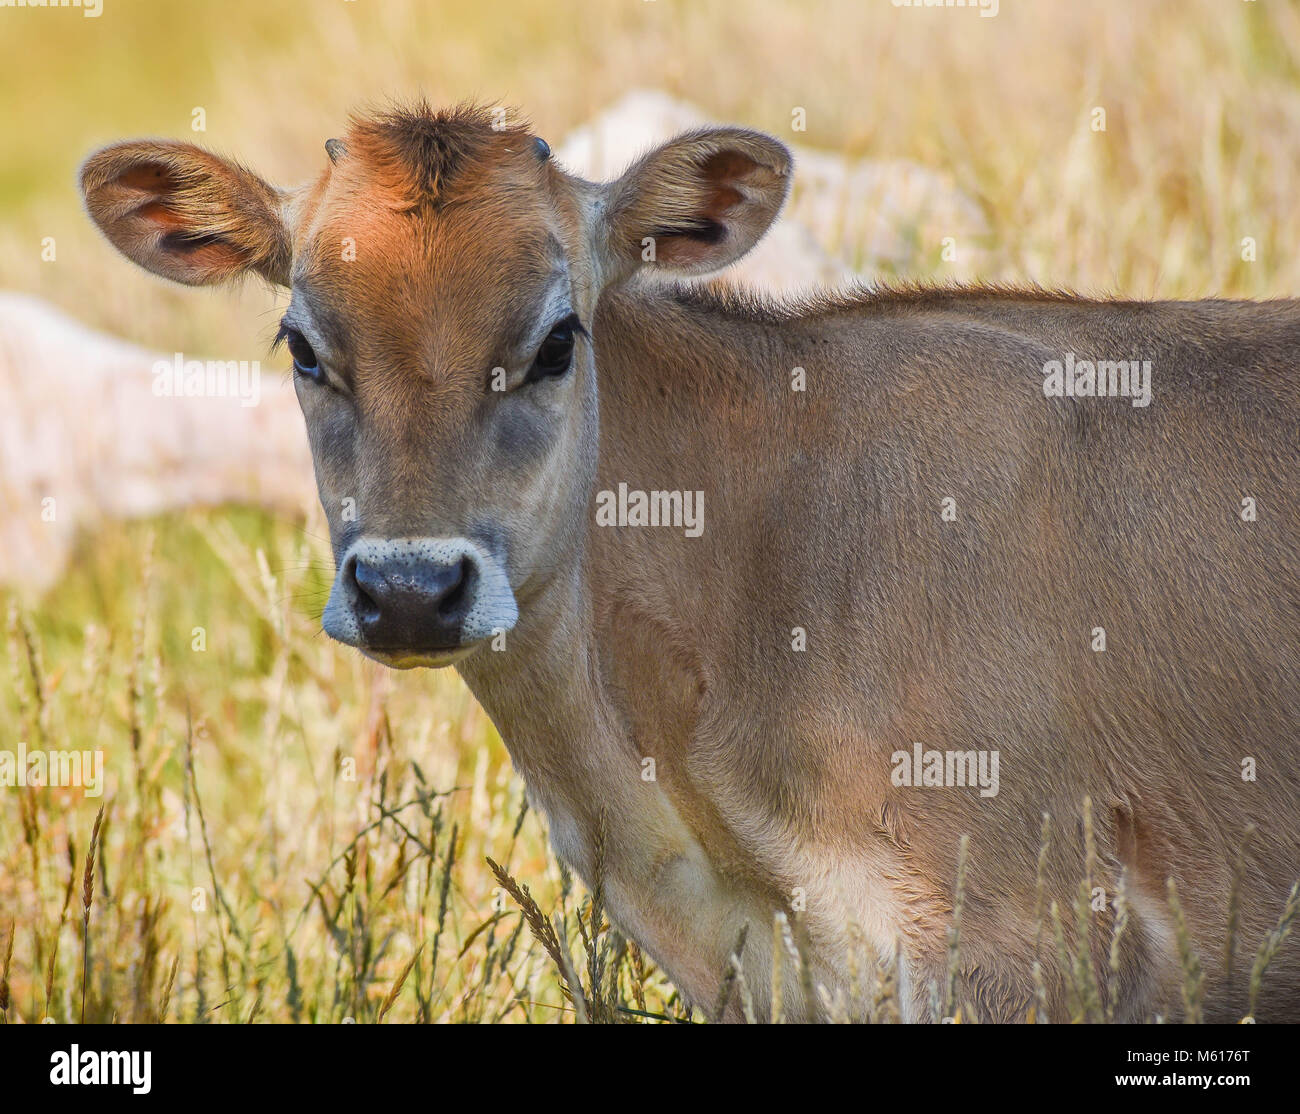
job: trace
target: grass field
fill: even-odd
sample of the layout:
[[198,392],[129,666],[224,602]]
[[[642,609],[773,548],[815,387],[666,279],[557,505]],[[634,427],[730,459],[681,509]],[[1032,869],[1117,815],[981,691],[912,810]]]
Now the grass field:
[[[82,216],[74,187],[77,163],[99,142],[146,133],[189,138],[235,155],[277,181],[305,178],[351,108],[421,91],[437,102],[472,97],[520,105],[542,135],[559,136],[635,86],[662,87],[724,118],[847,155],[910,158],[947,174],[981,204],[989,227],[981,278],[1147,297],[1300,295],[1300,5],[1236,0],[1004,4],[992,20],[964,10],[916,11],[860,0],[551,0],[544,4],[106,0],[99,20],[72,11],[0,10],[0,151],[0,287],[41,294],[91,324],[163,351],[261,351],[273,330],[279,296],[255,286],[216,292],[165,287],[119,259]],[[294,523],[234,509],[111,526],[83,542],[68,578],[39,601],[1,595],[0,748],[102,749],[106,784],[100,799],[75,790],[0,791],[0,1020],[524,1021],[685,1019],[671,986],[603,924],[596,901],[557,867],[496,733],[453,672],[387,673],[323,638],[318,621],[332,572],[321,517]],[[940,282],[952,276],[937,243],[917,243],[905,277]],[[877,1015],[889,1017],[889,987],[873,988]],[[506,874],[532,890],[523,912]],[[807,110],[807,133],[790,132],[794,108]],[[41,260],[42,238],[56,239],[56,261]],[[190,130],[195,108],[204,110],[206,132]],[[1077,1017],[1096,1017],[1082,992]]]

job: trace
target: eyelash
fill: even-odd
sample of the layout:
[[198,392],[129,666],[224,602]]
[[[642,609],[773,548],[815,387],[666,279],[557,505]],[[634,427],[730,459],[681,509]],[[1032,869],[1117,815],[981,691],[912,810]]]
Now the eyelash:
[[[315,383],[322,384],[326,382],[319,359],[310,343],[300,331],[282,322],[272,344],[271,350],[273,354],[281,345],[287,345],[293,360],[295,372]],[[313,361],[309,364],[304,363],[306,356],[301,350],[304,347]]]
[[[573,352],[578,336],[589,337],[575,312],[554,324],[539,347],[533,361],[524,379],[525,384],[538,382],[548,378],[558,378],[566,374],[572,368]],[[552,365],[542,364],[543,352],[548,342],[563,330],[568,332],[568,344],[561,368],[558,360]]]

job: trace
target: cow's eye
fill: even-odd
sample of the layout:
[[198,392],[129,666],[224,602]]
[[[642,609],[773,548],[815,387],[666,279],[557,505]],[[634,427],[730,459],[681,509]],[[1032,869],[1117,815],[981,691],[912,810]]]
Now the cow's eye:
[[286,326],[283,330],[284,339],[293,359],[295,370],[305,377],[315,382],[321,382],[323,378],[318,359],[311,345],[301,333]]
[[571,364],[576,335],[581,328],[575,315],[570,315],[554,327],[540,346],[526,377],[526,382],[534,382],[544,378],[560,376],[567,372]]

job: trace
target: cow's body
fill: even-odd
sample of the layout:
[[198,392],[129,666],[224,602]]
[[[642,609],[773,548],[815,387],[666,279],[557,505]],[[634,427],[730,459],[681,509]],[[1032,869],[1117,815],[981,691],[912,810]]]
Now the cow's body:
[[[1178,1012],[1181,975],[1165,881],[1174,877],[1206,978],[1208,1017],[1239,1016],[1249,962],[1300,868],[1300,607],[1296,573],[1300,318],[1296,303],[1142,305],[996,292],[884,294],[780,309],[642,283],[717,272],[743,256],[772,224],[790,189],[791,153],[774,138],[734,127],[691,132],[649,152],[611,183],[589,183],[557,167],[544,141],[480,108],[415,106],[357,119],[313,182],[280,191],[245,168],[185,144],[136,140],[90,158],[80,178],[91,214],[115,246],[154,274],[196,285],[257,273],[291,291],[282,323],[338,568],[322,624],[331,636],[392,667],[457,665],[500,729],[563,858],[604,891],[613,916],[703,1009],[713,1009],[731,948],[748,925],[743,970],[759,1016],[768,1016],[775,915],[798,914],[811,976],[836,1001],[868,957],[899,957],[903,1015],[932,1018],[945,1004],[959,837],[971,837],[955,1004],[1001,1020],[1026,1016],[1037,958],[1051,1018],[1077,1015],[1048,922],[1039,948],[1035,881],[1044,811],[1056,828],[1041,877],[1070,938],[1085,861],[1081,811],[1090,798],[1096,851],[1091,939],[1105,1002],[1122,1019]],[[1149,362],[1152,398],[1046,398],[1052,361]],[[601,525],[611,491],[702,493],[702,523]],[[901,759],[932,751],[984,756],[982,786],[900,784]],[[1261,1016],[1300,1018],[1300,972],[1290,944],[1269,971]],[[1248,823],[1258,829],[1243,858],[1235,983],[1222,963],[1233,866]],[[818,1014],[821,995],[792,970],[782,980],[787,1015]],[[1107,952],[1121,872],[1131,917],[1110,979]]]
[[[973,292],[876,295],[791,315],[710,297],[631,291],[606,296],[595,319],[602,419],[597,489],[704,490],[705,530],[697,539],[669,527],[590,528],[573,599],[532,605],[505,655],[480,654],[461,667],[551,820],[557,850],[592,881],[597,830],[606,825],[604,871],[613,912],[699,1003],[710,1006],[742,921],[751,922],[745,965],[762,1000],[773,914],[803,891],[819,982],[844,988],[849,923],[886,956],[901,939],[911,1016],[922,1017],[945,974],[959,835],[971,835],[961,995],[988,1018],[1023,1018],[1032,996],[1035,876],[1043,811],[1056,821],[1047,885],[1067,924],[1082,873],[1081,798],[1092,799],[1102,887],[1113,898],[1120,868],[1127,870],[1132,911],[1117,1016],[1178,1012],[1180,975],[1164,879],[1174,877],[1208,976],[1207,1017],[1241,1016],[1248,968],[1300,867],[1300,579],[1297,575],[1300,304],[1124,304]],[[1069,352],[1081,359],[1151,359],[1153,400],[1044,397],[1044,364]],[[999,751],[1000,791],[891,785],[891,754],[923,749]],[[1221,978],[1231,869],[1247,823],[1259,828],[1246,854],[1235,992]],[[1291,948],[1271,972],[1261,1014],[1296,1017],[1300,972]],[[1049,920],[1041,951],[1053,1016],[1067,1013]],[[1096,916],[1098,947],[1108,949],[1114,916]],[[1257,521],[1242,520],[1242,498],[1257,500]],[[791,390],[794,367],[805,368],[805,391]],[[956,499],[955,522],[940,515],[945,497]],[[654,757],[656,781],[643,780],[644,758]]]

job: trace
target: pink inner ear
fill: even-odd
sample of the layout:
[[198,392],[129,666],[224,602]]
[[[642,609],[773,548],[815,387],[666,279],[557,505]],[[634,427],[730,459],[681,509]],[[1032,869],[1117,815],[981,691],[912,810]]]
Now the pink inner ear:
[[236,247],[216,234],[194,233],[184,216],[169,205],[167,199],[177,188],[177,177],[161,164],[148,163],[130,168],[117,177],[114,184],[119,187],[151,195],[153,197],[135,210],[134,216],[154,227],[160,237],[159,249],[183,260],[185,266],[197,272],[208,271],[233,274],[247,267],[247,259]]
[[206,275],[218,279],[231,276],[247,269],[248,259],[238,247],[217,234],[196,231],[183,215],[167,203],[173,178],[156,166],[135,168],[116,179],[115,185],[153,196],[134,209],[130,217],[147,227],[155,238],[156,251],[175,260],[173,265],[182,269],[168,276],[189,281],[191,276]]
[[720,152],[708,157],[701,165],[702,174],[710,189],[704,212],[708,219],[721,222],[726,213],[744,200],[744,194],[733,185],[754,170],[756,164],[748,158],[736,152]]
[[118,176],[117,182],[124,187],[148,192],[174,188],[176,179],[159,164],[151,163],[132,167]]
[[708,260],[719,244],[730,236],[729,219],[747,198],[736,184],[753,172],[757,164],[742,154],[732,151],[723,151],[710,155],[698,164],[697,169],[702,181],[701,202],[697,229],[693,231],[681,230],[678,234],[664,239],[660,251],[662,260],[680,266],[690,266]]
[[206,273],[221,277],[232,276],[247,269],[249,260],[232,245],[219,240],[188,242],[184,240],[168,239],[167,246],[171,252],[183,258],[184,264],[196,273]]
[[137,211],[138,216],[159,226],[165,232],[170,232],[183,228],[183,223],[180,217],[162,201],[151,201],[140,207]]

